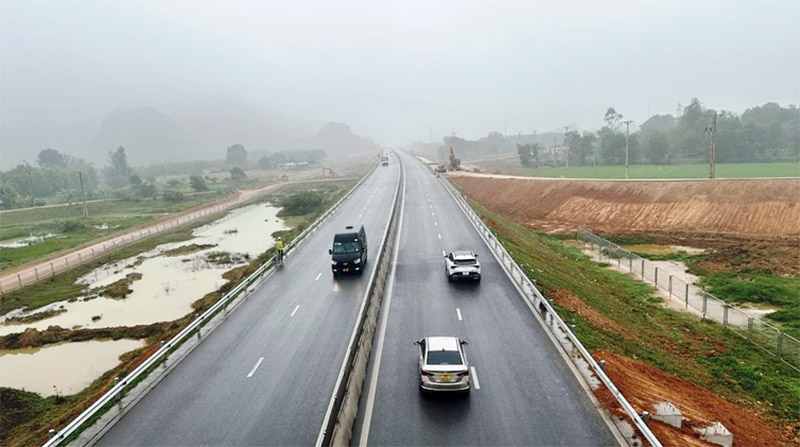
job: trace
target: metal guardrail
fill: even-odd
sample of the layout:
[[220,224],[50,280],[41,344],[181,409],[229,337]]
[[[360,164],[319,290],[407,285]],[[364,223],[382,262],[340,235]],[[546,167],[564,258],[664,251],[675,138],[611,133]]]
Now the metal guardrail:
[[[126,377],[120,381],[60,431],[56,432],[42,447],[55,447],[80,428],[107,405],[116,401],[122,394],[128,385],[147,374],[149,369],[165,359],[170,351],[178,347],[221,310],[230,304],[240,293],[257,280],[274,265],[274,258],[271,258],[220,299],[211,307],[193,321],[168,342],[163,343],[160,349],[149,357]],[[360,179],[349,191],[324,213],[289,243],[285,247],[286,258],[310,234],[334,213],[375,170],[377,164]]]
[[[396,158],[402,169],[394,197],[389,222],[382,237],[376,260],[376,268],[372,271],[367,289],[364,296],[353,332],[351,336],[342,366],[322,425],[322,429],[315,444],[318,447],[331,445],[337,428],[348,388],[349,381],[363,337],[365,330],[367,316],[378,287],[379,279],[385,280],[386,275],[381,270],[388,267],[391,258],[393,245],[387,244],[387,238],[393,236],[399,220],[400,209],[402,205],[401,197],[404,185],[404,168],[397,155]],[[352,421],[348,422],[352,427]],[[352,428],[347,426],[346,430]],[[366,370],[366,363],[363,368]]]
[[495,254],[513,281],[518,284],[523,295],[535,308],[544,309],[551,315],[556,325],[569,340],[621,406],[642,435],[652,447],[662,447],[661,443],[650,430],[637,412],[626,399],[576,336],[570,327],[560,317],[550,303],[542,294],[506,250],[502,243],[498,240],[476,212],[471,207],[461,194],[447,179],[442,176],[442,182],[448,189],[458,205],[470,219],[483,238],[487,245]]
[[670,298],[675,298],[682,301],[687,309],[692,308],[701,314],[702,318],[715,321],[732,330],[738,335],[748,340],[758,347],[773,355],[800,373],[800,341],[765,322],[697,287],[687,283],[663,269],[659,269],[656,264],[588,231],[579,231],[576,236],[578,240],[596,246],[601,259],[616,260],[619,268],[627,268],[630,273],[636,274],[668,293]]

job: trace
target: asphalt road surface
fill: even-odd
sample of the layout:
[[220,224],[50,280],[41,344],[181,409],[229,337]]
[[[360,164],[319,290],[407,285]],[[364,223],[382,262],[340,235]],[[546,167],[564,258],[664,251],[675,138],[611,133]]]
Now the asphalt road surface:
[[[317,439],[357,315],[388,219],[399,176],[399,166],[394,156],[391,166],[378,168],[342,207],[287,259],[285,265],[260,287],[220,326],[111,429],[97,444],[105,446],[221,446],[244,445],[313,445]],[[335,232],[360,223],[364,223],[369,244],[368,271],[361,276],[333,278],[328,253]]]
[[[471,224],[430,169],[405,154],[401,154],[406,168],[407,189],[393,289],[387,319],[382,346],[380,336],[373,347],[371,373],[378,372],[373,401],[363,394],[353,445],[367,440],[369,445],[491,445],[580,446],[617,445],[608,427],[546,334]],[[457,336],[468,341],[465,352],[474,369],[473,388],[468,397],[422,395],[418,388],[417,349],[413,342],[423,337],[436,335]],[[443,251],[463,250],[478,252],[483,276],[481,283],[449,283],[444,272]],[[378,352],[381,358],[379,365],[374,363]]]

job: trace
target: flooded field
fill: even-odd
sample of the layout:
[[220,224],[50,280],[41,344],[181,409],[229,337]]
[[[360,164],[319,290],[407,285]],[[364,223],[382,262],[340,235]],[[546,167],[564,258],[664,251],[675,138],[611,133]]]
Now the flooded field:
[[0,386],[14,388],[38,393],[44,397],[58,394],[65,396],[79,392],[104,373],[118,365],[120,355],[144,346],[144,342],[139,340],[110,340],[102,341],[96,340],[76,343],[62,343],[39,348],[22,349],[10,351],[0,351]]
[[[50,317],[23,324],[15,324],[7,319],[31,316],[20,311],[7,313],[0,324],[0,335],[21,332],[30,326],[41,330],[53,325],[69,328],[95,328],[139,325],[178,319],[191,312],[191,303],[224,284],[223,273],[257,256],[275,244],[270,234],[287,228],[276,215],[280,208],[262,204],[237,209],[217,221],[193,231],[194,238],[180,243],[163,244],[152,250],[127,259],[104,265],[81,278],[77,281],[88,285],[92,293],[71,302],[61,301],[36,310],[34,314],[57,310]],[[105,291],[110,286],[117,287],[127,277],[123,298]]]

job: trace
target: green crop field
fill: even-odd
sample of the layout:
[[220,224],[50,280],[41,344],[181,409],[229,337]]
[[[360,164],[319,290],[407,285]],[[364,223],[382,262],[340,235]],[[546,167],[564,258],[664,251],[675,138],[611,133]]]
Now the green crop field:
[[59,253],[95,239],[99,238],[185,210],[221,197],[216,191],[201,194],[187,195],[182,202],[170,202],[162,199],[101,201],[87,204],[89,218],[83,218],[81,205],[75,204],[63,207],[37,208],[4,212],[0,217],[0,242],[23,237],[52,235],[41,242],[18,248],[2,248],[0,256],[0,271],[10,269],[38,259]]
[[[786,162],[784,163],[752,163],[730,164],[716,164],[715,178],[800,177],[800,163],[794,162]],[[680,165],[630,165],[629,170],[629,179],[666,179],[689,178],[706,178],[708,174],[708,166],[704,164],[684,164]],[[562,166],[555,168],[550,167],[524,170],[522,174],[528,176],[551,177],[578,178],[625,179],[625,166],[619,166],[583,166],[566,168]]]

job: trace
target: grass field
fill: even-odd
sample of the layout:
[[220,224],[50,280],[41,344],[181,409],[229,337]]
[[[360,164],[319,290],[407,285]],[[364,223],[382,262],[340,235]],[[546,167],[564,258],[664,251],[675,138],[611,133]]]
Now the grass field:
[[[716,178],[794,177],[800,177],[800,163],[794,162],[792,163],[753,163],[731,164],[717,164],[715,170]],[[708,174],[708,166],[704,164],[685,164],[681,165],[630,165],[629,170],[629,179],[665,179],[688,178],[706,178]],[[625,166],[620,166],[581,166],[573,167],[542,168],[522,170],[523,175],[545,177],[584,178],[619,179],[625,179]]]
[[588,349],[606,349],[647,363],[668,373],[696,384],[730,401],[759,412],[781,428],[795,421],[800,403],[800,378],[795,371],[719,324],[701,320],[691,315],[666,308],[650,286],[627,275],[610,270],[592,261],[577,248],[565,246],[560,239],[537,233],[488,210],[473,202],[473,207],[486,219],[506,248],[531,278],[535,278],[546,296],[555,296],[566,291],[573,293],[583,302],[634,336],[629,338],[615,331],[613,326],[597,326],[591,321],[556,304],[560,315],[570,324],[575,324],[576,335]]
[[[18,248],[3,248],[0,257],[0,271],[10,269],[38,259],[52,255],[102,237],[164,217],[168,214],[182,211],[219,198],[219,194],[215,192],[187,196],[181,202],[170,202],[159,199],[152,199],[136,201],[124,200],[87,203],[89,218],[83,218],[81,206],[77,204],[63,207],[37,208],[3,213],[0,217],[0,241],[35,235],[40,236],[51,234],[56,236],[45,239],[41,242]],[[95,227],[108,227],[103,229]]]

